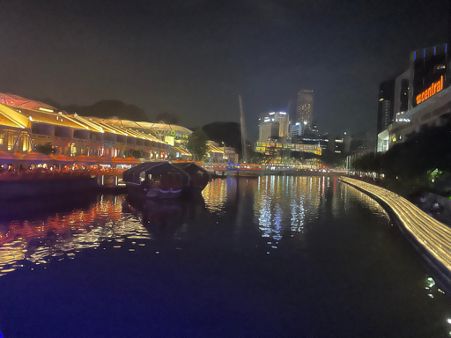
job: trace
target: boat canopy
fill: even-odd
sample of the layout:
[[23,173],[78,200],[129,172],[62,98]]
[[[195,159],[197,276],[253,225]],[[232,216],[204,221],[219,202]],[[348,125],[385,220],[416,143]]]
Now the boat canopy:
[[138,165],[123,172],[123,181],[137,184],[141,184],[140,178],[142,173],[155,175],[159,175],[164,173],[173,172],[179,173],[182,177],[183,184],[187,184],[189,181],[189,175],[182,170],[172,165],[166,161],[162,161],[158,162],[145,162]]
[[188,174],[191,175],[198,173],[203,173],[208,174],[208,171],[202,167],[193,162],[184,162],[180,163],[173,163],[173,165],[181,169]]

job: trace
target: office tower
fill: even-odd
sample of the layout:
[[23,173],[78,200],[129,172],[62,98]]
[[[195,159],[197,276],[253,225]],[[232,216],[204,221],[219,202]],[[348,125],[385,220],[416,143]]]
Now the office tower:
[[[267,113],[262,113],[259,120],[260,122],[260,130],[262,130],[264,139],[267,136],[268,130],[271,130],[270,134],[270,138],[277,138],[282,141],[286,141],[289,137],[289,118],[287,112],[271,112]],[[267,141],[267,138],[263,140],[259,138],[260,141]],[[272,124],[271,128],[270,129],[269,124]]]
[[394,118],[394,114],[395,82],[395,78],[381,83],[379,87],[379,99],[377,121],[377,132],[378,134],[384,130],[393,122]]
[[306,126],[311,126],[312,122],[313,104],[314,101],[313,90],[301,90],[298,92],[297,99],[296,122],[302,123]]

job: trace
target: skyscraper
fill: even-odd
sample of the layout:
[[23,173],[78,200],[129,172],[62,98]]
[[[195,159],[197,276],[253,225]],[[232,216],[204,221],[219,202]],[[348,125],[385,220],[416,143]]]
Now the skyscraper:
[[[267,141],[268,130],[271,130],[270,134],[270,138],[277,138],[282,141],[286,141],[289,137],[289,120],[287,112],[270,112],[268,113],[262,113],[259,120],[260,131],[259,138],[260,141]],[[271,127],[267,126],[271,123]],[[263,134],[263,140],[261,137]]]
[[274,139],[278,138],[279,132],[279,124],[278,122],[268,121],[264,121],[260,123],[259,128],[259,141],[264,142],[268,141],[270,139]]
[[314,102],[313,90],[299,90],[297,97],[296,122],[302,123],[306,126],[312,126],[313,101]]
[[395,114],[394,112],[395,86],[395,79],[382,82],[379,87],[379,100],[377,122],[377,133],[379,134],[389,126],[393,122]]

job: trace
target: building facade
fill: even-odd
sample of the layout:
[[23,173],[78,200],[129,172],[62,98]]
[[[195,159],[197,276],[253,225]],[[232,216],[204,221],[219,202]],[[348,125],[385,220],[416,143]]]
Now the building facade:
[[287,141],[290,136],[290,123],[288,114],[285,112],[269,112],[260,114],[259,123],[259,141],[266,141],[269,139],[278,139],[282,141]]
[[403,142],[410,137],[420,132],[425,128],[445,124],[451,117],[451,91],[450,86],[448,44],[442,44],[411,52],[409,68],[395,79],[394,94],[394,113],[393,121],[382,130],[378,129],[377,151],[382,152],[386,151],[395,144]]
[[312,124],[313,109],[314,99],[313,90],[300,90],[297,95],[296,119],[296,121],[310,127]]

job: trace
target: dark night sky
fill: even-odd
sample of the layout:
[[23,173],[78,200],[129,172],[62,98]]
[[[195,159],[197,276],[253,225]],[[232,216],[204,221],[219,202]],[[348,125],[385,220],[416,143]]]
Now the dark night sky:
[[238,94],[242,94],[249,133],[254,139],[257,133],[257,116],[262,111],[285,110],[291,98],[293,110],[298,89],[313,89],[315,93],[314,119],[319,123],[320,131],[335,133],[345,130],[352,132],[375,130],[376,121],[378,83],[406,69],[410,51],[447,41],[448,32],[448,2],[443,0],[416,1],[412,0],[350,1],[323,0],[307,1],[238,0],[218,1],[194,0],[135,1],[2,1],[0,16],[0,91],[39,99],[50,98],[62,104],[91,104],[102,99],[117,99],[143,108],[151,118],[164,111],[176,113],[182,117],[181,124],[191,128],[215,121],[239,121]]

